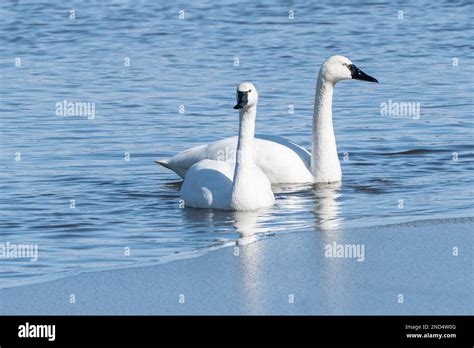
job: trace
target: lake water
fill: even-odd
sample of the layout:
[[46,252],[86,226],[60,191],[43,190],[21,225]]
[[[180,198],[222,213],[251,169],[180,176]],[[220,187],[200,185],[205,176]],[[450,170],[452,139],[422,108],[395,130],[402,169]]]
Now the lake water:
[[[160,262],[216,247],[281,234],[312,230],[316,233],[425,219],[472,216],[474,147],[473,142],[473,4],[469,1],[357,2],[317,4],[312,2],[270,1],[209,2],[99,1],[2,1],[0,5],[0,102],[1,118],[0,151],[1,169],[0,244],[38,244],[38,261],[0,258],[0,288],[88,270]],[[170,156],[190,147],[237,134],[238,114],[233,108],[236,86],[243,81],[255,82],[260,94],[256,133],[282,135],[310,149],[313,100],[317,73],[322,61],[334,54],[346,55],[358,66],[381,82],[377,85],[359,81],[343,81],[336,86],[333,108],[334,124],[343,172],[343,183],[330,185],[275,185],[276,206],[249,214],[179,208],[179,179],[175,174],[154,164],[154,160]],[[95,116],[58,116],[57,103],[70,102],[95,103]],[[395,111],[385,114],[382,103],[419,103],[419,114],[397,116]]]

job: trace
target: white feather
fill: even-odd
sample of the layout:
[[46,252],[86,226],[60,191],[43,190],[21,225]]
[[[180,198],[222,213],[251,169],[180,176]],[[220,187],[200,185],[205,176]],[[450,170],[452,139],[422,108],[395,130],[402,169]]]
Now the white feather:
[[[312,153],[289,140],[281,137],[268,135],[260,135],[256,136],[254,147],[255,162],[261,168],[272,184],[283,183],[341,182],[342,174],[336,144],[332,120],[332,102],[334,85],[339,81],[352,78],[348,66],[352,64],[350,60],[341,56],[332,56],[321,67],[317,81],[313,118],[312,141]],[[189,168],[194,164],[204,159],[209,159],[221,161],[234,160],[237,146],[237,137],[231,137],[205,145],[198,146],[182,152],[169,159],[159,163],[174,171],[184,179]]]
[[[184,164],[191,160],[196,161],[186,173],[181,190],[181,196],[184,200],[186,206],[201,208],[225,209],[238,211],[251,210],[274,205],[274,198],[270,182],[263,172],[254,162],[254,140],[256,109],[258,95],[254,86],[248,83],[240,84],[239,89],[253,92],[248,94],[249,101],[246,107],[240,110],[239,137],[232,139],[228,145],[238,149],[241,156],[235,156],[233,161],[218,160],[218,158],[207,159],[203,154],[208,146],[191,149],[181,156],[182,160],[177,167],[184,168]],[[210,149],[212,154],[217,149]],[[166,162],[166,166],[170,165],[170,162]]]

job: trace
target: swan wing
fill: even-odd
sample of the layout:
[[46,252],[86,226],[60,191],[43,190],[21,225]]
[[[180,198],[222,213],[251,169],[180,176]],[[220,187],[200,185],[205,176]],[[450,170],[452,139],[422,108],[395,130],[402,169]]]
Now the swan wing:
[[307,150],[293,142],[283,137],[267,135],[259,135],[256,139],[256,163],[262,170],[272,184],[289,183],[295,183],[312,182],[313,178],[310,171],[311,159],[311,155]]
[[206,208],[229,209],[232,189],[233,165],[229,162],[224,162],[204,159],[191,166],[186,175],[181,190],[181,196],[187,206],[199,208]]
[[[282,137],[267,135],[257,135],[255,139],[255,160],[257,164],[262,170],[272,184],[281,183],[292,183],[311,182],[313,178],[310,172],[311,155],[307,150],[291,141]],[[192,165],[204,159],[209,159],[217,161],[222,161],[235,160],[237,144],[237,136],[227,138],[205,145],[197,146],[182,152],[169,159],[158,161],[156,162],[176,172],[180,177],[184,178],[187,172]]]

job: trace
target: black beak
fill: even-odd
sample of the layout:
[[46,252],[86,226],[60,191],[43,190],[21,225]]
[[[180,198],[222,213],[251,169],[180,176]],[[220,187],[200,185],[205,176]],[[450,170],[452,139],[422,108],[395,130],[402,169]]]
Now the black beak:
[[237,104],[232,108],[236,109],[240,109],[245,107],[248,103],[248,90],[247,92],[243,92],[237,91]]
[[362,80],[365,81],[374,82],[378,83],[378,80],[370,76],[361,70],[353,64],[349,65],[348,66],[349,70],[351,71],[352,79]]

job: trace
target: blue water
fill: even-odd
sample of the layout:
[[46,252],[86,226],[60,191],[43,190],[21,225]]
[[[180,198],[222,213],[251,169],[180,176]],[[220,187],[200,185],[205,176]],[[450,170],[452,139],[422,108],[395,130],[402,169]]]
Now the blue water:
[[[0,258],[0,288],[77,271],[155,262],[235,241],[242,237],[270,238],[274,234],[312,230],[321,233],[358,226],[369,226],[425,219],[472,216],[474,151],[473,136],[473,6],[470,1],[348,2],[317,4],[312,2],[226,1],[217,2],[111,1],[1,1],[0,6],[0,99],[1,120],[0,243],[38,244],[39,261]],[[236,85],[247,80],[255,83],[260,93],[257,132],[281,135],[309,148],[315,81],[320,64],[332,54],[343,54],[381,83],[377,85],[359,81],[344,81],[337,85],[334,97],[334,123],[343,172],[342,185],[299,186],[275,185],[276,205],[271,209],[247,214],[179,208],[179,179],[175,174],[154,164],[154,160],[172,155],[190,147],[236,134],[238,119],[233,107]],[[95,103],[95,118],[56,115],[56,103],[66,101]],[[420,117],[381,115],[381,102],[420,102]],[[290,10],[294,10],[294,19],[287,18]],[[75,10],[75,19],[70,19],[70,10]],[[294,106],[294,115],[288,112],[290,104]],[[178,17],[184,9],[184,20]]]

